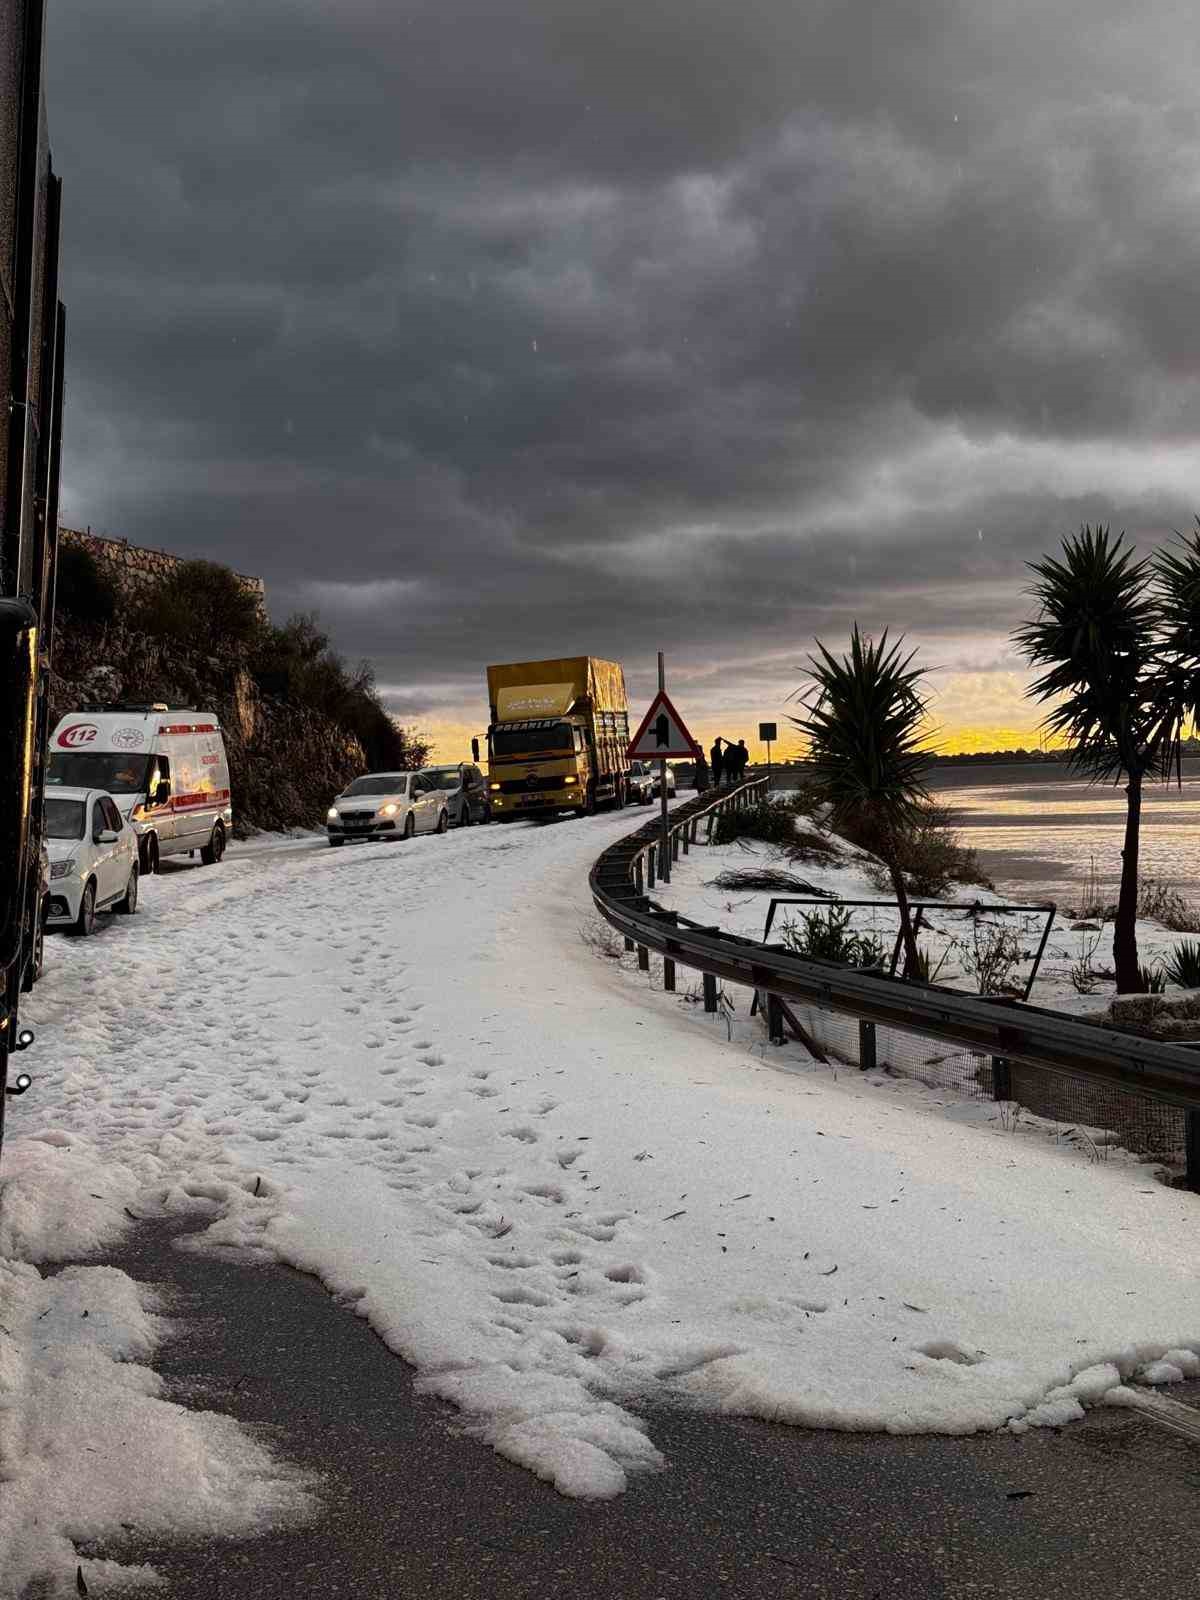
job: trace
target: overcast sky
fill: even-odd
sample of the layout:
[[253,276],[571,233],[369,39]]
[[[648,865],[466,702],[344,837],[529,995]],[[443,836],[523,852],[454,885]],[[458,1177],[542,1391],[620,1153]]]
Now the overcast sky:
[[640,710],[662,647],[679,707],[701,733],[750,734],[759,716],[781,720],[814,635],[838,647],[853,623],[904,630],[938,672],[938,718],[949,734],[1028,742],[1035,719],[1006,633],[1023,612],[1024,563],[1086,520],[1115,523],[1149,546],[1200,511],[1200,126],[1194,5],[1153,0],[589,0],[50,0],[48,77],[54,158],[65,183],[63,294],[70,314],[63,521],[263,574],[275,615],[316,607],[347,655],[371,657],[390,706],[441,735],[443,756],[486,722],[485,663],[584,651],[622,660]]

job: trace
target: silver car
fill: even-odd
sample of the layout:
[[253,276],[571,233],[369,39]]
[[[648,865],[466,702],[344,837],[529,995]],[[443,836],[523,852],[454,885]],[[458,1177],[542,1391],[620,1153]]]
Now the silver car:
[[393,772],[365,775],[353,780],[335,800],[327,814],[326,825],[329,844],[336,847],[353,840],[408,839],[418,833],[447,831],[450,819],[446,796],[425,773]]
[[475,822],[484,823],[490,821],[491,811],[485,779],[479,767],[471,763],[433,766],[422,769],[422,775],[430,778],[445,795],[451,822],[457,826],[468,826]]

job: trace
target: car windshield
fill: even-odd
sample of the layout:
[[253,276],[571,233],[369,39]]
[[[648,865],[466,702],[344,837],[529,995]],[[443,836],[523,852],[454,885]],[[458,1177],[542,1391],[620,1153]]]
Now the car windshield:
[[363,796],[380,796],[403,792],[407,781],[407,774],[380,774],[361,777],[355,780],[344,790],[339,798]]
[[572,726],[566,723],[556,723],[551,725],[508,729],[499,727],[494,730],[492,736],[492,750],[495,757],[501,758],[557,752],[573,752],[574,744]]
[[455,768],[426,769],[422,775],[429,779],[439,790],[453,790],[459,788],[462,782],[460,770]]
[[79,751],[73,752],[53,751],[49,757],[46,783],[65,787],[102,789],[114,794],[140,794],[146,791],[148,756],[132,755],[115,752]]
[[85,801],[52,797],[45,801],[45,815],[46,833],[49,838],[61,840],[77,840],[83,838],[86,813]]

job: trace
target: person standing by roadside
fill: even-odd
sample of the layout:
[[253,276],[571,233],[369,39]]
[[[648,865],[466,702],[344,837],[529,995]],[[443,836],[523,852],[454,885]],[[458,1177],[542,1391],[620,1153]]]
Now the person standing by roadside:
[[737,745],[733,751],[736,761],[734,781],[743,782],[749,761],[749,754],[744,739],[739,739]]
[[722,739],[718,736],[711,747],[710,752],[710,757],[713,786],[719,787],[723,781],[724,769],[723,753],[721,747]]
[[702,750],[698,750],[693,769],[693,789],[698,793],[705,791],[710,785],[709,769]]

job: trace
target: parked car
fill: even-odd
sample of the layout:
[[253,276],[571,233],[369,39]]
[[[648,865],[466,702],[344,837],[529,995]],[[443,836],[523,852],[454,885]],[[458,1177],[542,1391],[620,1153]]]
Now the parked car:
[[420,832],[447,832],[450,819],[446,793],[438,788],[430,776],[420,772],[394,772],[365,775],[353,780],[335,800],[327,815],[327,833],[330,846],[340,846],[350,839],[407,839]]
[[[668,798],[674,798],[676,794],[676,777],[673,769],[668,765],[666,769],[666,785]],[[662,787],[659,770],[656,768],[653,775],[653,795],[656,799],[661,797]]]
[[490,820],[491,811],[485,779],[479,767],[470,763],[422,768],[423,775],[430,778],[441,792],[445,794],[451,822],[457,826],[469,826],[474,822],[485,823]]
[[156,872],[160,858],[198,851],[205,865],[220,862],[232,829],[230,777],[222,733],[215,713],[172,708],[157,704],[111,706],[95,712],[74,712],[61,719],[51,738],[46,787],[96,788],[111,794],[122,815],[130,820],[138,839],[142,872]]
[[97,912],[105,909],[132,915],[138,904],[139,870],[137,837],[110,794],[101,790],[61,786],[47,794],[45,802],[46,837],[50,866],[50,894],[46,926],[67,926],[82,937],[94,932]]
[[649,763],[634,759],[631,763],[627,783],[627,798],[629,803],[650,804],[655,792],[655,775]]

